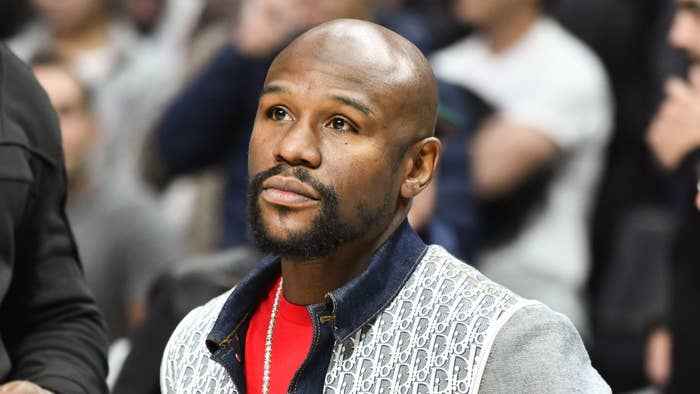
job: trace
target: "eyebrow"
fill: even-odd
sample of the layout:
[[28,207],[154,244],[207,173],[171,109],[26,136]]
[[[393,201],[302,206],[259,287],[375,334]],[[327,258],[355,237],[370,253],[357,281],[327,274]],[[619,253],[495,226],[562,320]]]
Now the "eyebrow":
[[[354,108],[369,116],[374,116],[374,112],[367,105],[360,101],[346,96],[338,95],[331,95],[330,98],[336,101]],[[291,92],[288,88],[277,85],[272,84],[264,87],[261,93],[261,97],[266,94],[272,94],[276,93],[291,94]]]
[[360,111],[369,116],[374,116],[374,112],[366,105],[360,101],[346,96],[333,95],[329,97],[334,100],[342,103],[352,107]]
[[266,94],[277,93],[284,93],[288,94],[290,93],[289,89],[283,87],[278,85],[268,85],[264,87],[262,91],[261,96]]

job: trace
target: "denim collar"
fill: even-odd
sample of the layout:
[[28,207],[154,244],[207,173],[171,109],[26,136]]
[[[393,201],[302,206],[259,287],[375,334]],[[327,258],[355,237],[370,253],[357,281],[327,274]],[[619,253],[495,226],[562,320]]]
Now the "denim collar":
[[[364,271],[343,286],[326,295],[326,302],[332,305],[332,313],[334,320],[333,334],[337,341],[344,341],[378,314],[398,293],[425,253],[427,247],[409,225],[406,219],[382,246],[378,248]],[[207,346],[212,353],[220,348],[220,344],[236,335],[254,309],[269,291],[275,280],[280,274],[280,256],[267,256],[239,283],[229,296],[206,340]]]
[[427,247],[410,226],[406,219],[395,232],[373,255],[366,269],[359,275],[327,296],[332,300],[335,320],[333,333],[337,341],[343,341],[352,335],[383,310],[386,306],[399,292],[425,253]]

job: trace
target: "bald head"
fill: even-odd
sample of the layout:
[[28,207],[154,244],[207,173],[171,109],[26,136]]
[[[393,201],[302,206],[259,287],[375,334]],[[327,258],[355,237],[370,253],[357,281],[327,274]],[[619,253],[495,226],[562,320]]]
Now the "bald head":
[[364,89],[380,105],[385,105],[392,108],[400,125],[395,136],[400,141],[413,141],[433,135],[436,121],[438,98],[436,81],[428,61],[414,45],[398,34],[381,26],[369,22],[349,19],[340,19],[322,24],[304,33],[279,54],[272,64],[268,76],[268,83],[280,66],[288,67],[290,63],[297,64],[299,73],[323,65],[325,72],[341,75]]

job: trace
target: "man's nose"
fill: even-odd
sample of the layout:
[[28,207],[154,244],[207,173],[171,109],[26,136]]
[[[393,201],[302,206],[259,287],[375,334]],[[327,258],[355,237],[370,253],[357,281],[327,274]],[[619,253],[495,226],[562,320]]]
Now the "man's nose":
[[299,165],[313,168],[317,168],[321,163],[321,156],[319,147],[320,141],[312,125],[307,122],[297,122],[285,132],[284,136],[279,141],[276,148],[275,155],[276,160],[294,166]]

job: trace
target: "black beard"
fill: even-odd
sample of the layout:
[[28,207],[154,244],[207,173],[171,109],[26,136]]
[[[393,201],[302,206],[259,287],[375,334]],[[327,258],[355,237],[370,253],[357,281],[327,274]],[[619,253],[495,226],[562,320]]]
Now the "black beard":
[[[381,207],[370,215],[365,207],[360,207],[358,214],[360,219],[358,224],[343,223],[340,217],[338,208],[339,204],[337,195],[332,187],[324,185],[312,177],[306,169],[299,167],[292,168],[290,172],[299,180],[313,187],[320,196],[321,212],[306,231],[294,232],[284,239],[272,237],[263,220],[259,203],[259,196],[262,190],[262,183],[268,178],[283,172],[286,166],[278,165],[253,176],[249,181],[248,188],[247,209],[250,224],[256,245],[262,252],[275,254],[298,260],[305,260],[327,256],[343,244],[357,239],[364,235],[369,227],[376,225],[378,221],[384,221],[391,216],[390,203],[388,196]],[[289,210],[283,207],[277,207],[279,216],[285,216]]]

